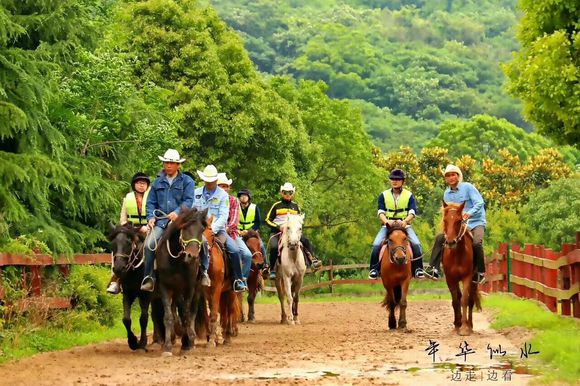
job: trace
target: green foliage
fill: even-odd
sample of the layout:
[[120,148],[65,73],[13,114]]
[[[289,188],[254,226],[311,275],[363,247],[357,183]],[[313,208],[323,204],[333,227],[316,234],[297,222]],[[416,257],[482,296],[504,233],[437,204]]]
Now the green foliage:
[[553,138],[559,142],[576,146],[580,145],[580,82],[580,28],[578,22],[580,18],[580,8],[575,0],[558,1],[538,0],[521,0],[519,5],[524,14],[519,25],[518,36],[523,48],[514,56],[512,61],[504,66],[504,70],[509,80],[509,91],[524,101],[524,114],[538,127],[539,131]]

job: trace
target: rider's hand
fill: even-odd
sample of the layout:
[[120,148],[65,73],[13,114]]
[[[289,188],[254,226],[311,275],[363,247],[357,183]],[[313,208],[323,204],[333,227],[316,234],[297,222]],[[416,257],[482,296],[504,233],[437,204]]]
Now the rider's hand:
[[239,232],[241,233],[240,234],[242,237],[246,235],[248,232],[247,230],[243,230]]
[[145,225],[143,226],[139,229],[140,234],[141,233],[146,234],[148,232],[149,228],[149,226],[147,225]]
[[406,228],[408,224],[407,223],[404,219],[403,221],[401,221],[400,225],[402,226],[400,227]]
[[149,220],[147,225],[150,229],[154,229],[153,228],[155,224],[156,220],[157,219],[153,218]]
[[470,218],[470,214],[466,212],[464,213],[463,214],[463,220],[468,220]]
[[172,212],[168,214],[167,217],[169,220],[174,221],[178,218],[178,214],[176,212]]
[[395,221],[393,220],[387,220],[386,223],[387,226],[392,227],[395,223]]

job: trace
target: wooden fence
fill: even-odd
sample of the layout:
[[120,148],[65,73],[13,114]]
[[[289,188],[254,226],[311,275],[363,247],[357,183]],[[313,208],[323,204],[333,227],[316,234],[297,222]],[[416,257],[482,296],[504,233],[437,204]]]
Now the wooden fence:
[[[501,244],[496,252],[486,260],[487,274],[487,280],[482,289],[487,292],[510,292],[519,297],[536,300],[545,304],[548,309],[562,315],[580,318],[580,232],[576,233],[576,244],[563,244],[560,252],[556,252],[542,245],[526,244],[522,247],[505,243]],[[557,307],[559,302],[562,307]]]

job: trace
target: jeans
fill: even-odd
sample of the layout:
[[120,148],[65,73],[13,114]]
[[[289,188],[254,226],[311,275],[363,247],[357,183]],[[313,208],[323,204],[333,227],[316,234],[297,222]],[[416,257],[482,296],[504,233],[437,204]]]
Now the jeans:
[[[419,258],[423,255],[421,244],[416,234],[411,226],[408,226],[406,229],[408,237],[413,253],[413,259],[417,259],[413,263],[413,271],[421,265],[422,266],[421,260]],[[387,230],[386,226],[382,226],[376,236],[373,245],[371,255],[370,269],[378,269],[379,257],[380,249],[383,241],[387,236]]]
[[247,279],[251,268],[252,254],[241,236],[239,236],[234,240],[238,246],[239,252],[241,256],[242,262],[242,276]]
[[145,241],[145,246],[144,250],[145,258],[144,277],[153,277],[153,269],[155,257],[155,250],[158,245],[159,240],[163,234],[164,229],[155,225],[152,230],[147,234]]
[[241,261],[240,254],[240,249],[237,243],[224,231],[219,231],[215,236],[219,238],[223,241],[225,240],[225,245],[227,253],[230,259],[230,265],[231,265],[235,280],[242,280],[243,278]]

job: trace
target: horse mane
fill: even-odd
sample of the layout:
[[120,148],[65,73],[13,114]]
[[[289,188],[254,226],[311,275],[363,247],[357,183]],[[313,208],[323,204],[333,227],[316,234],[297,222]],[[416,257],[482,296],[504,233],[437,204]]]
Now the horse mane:
[[389,232],[396,231],[401,231],[405,233],[407,236],[407,229],[399,224],[394,224],[393,226],[388,228],[389,230]]
[[197,208],[193,208],[181,207],[182,212],[174,222],[170,222],[162,236],[159,243],[166,242],[174,233],[196,221],[200,221],[205,229],[207,227],[207,223],[205,211],[198,211]]
[[258,232],[252,229],[248,230],[245,236],[243,236],[243,240],[246,241],[252,238],[256,238],[260,239],[260,236]]
[[129,222],[122,225],[121,224],[117,224],[111,231],[107,237],[108,240],[111,241],[119,234],[123,233],[126,234],[129,239],[133,239],[134,237],[139,235],[139,228],[134,226],[133,225],[133,224]]
[[451,209],[455,208],[456,209],[460,207],[461,205],[461,203],[448,202],[446,207],[442,205],[440,209],[442,216],[441,215],[440,228],[441,232],[444,232],[444,221],[446,209],[447,208],[451,207]]

